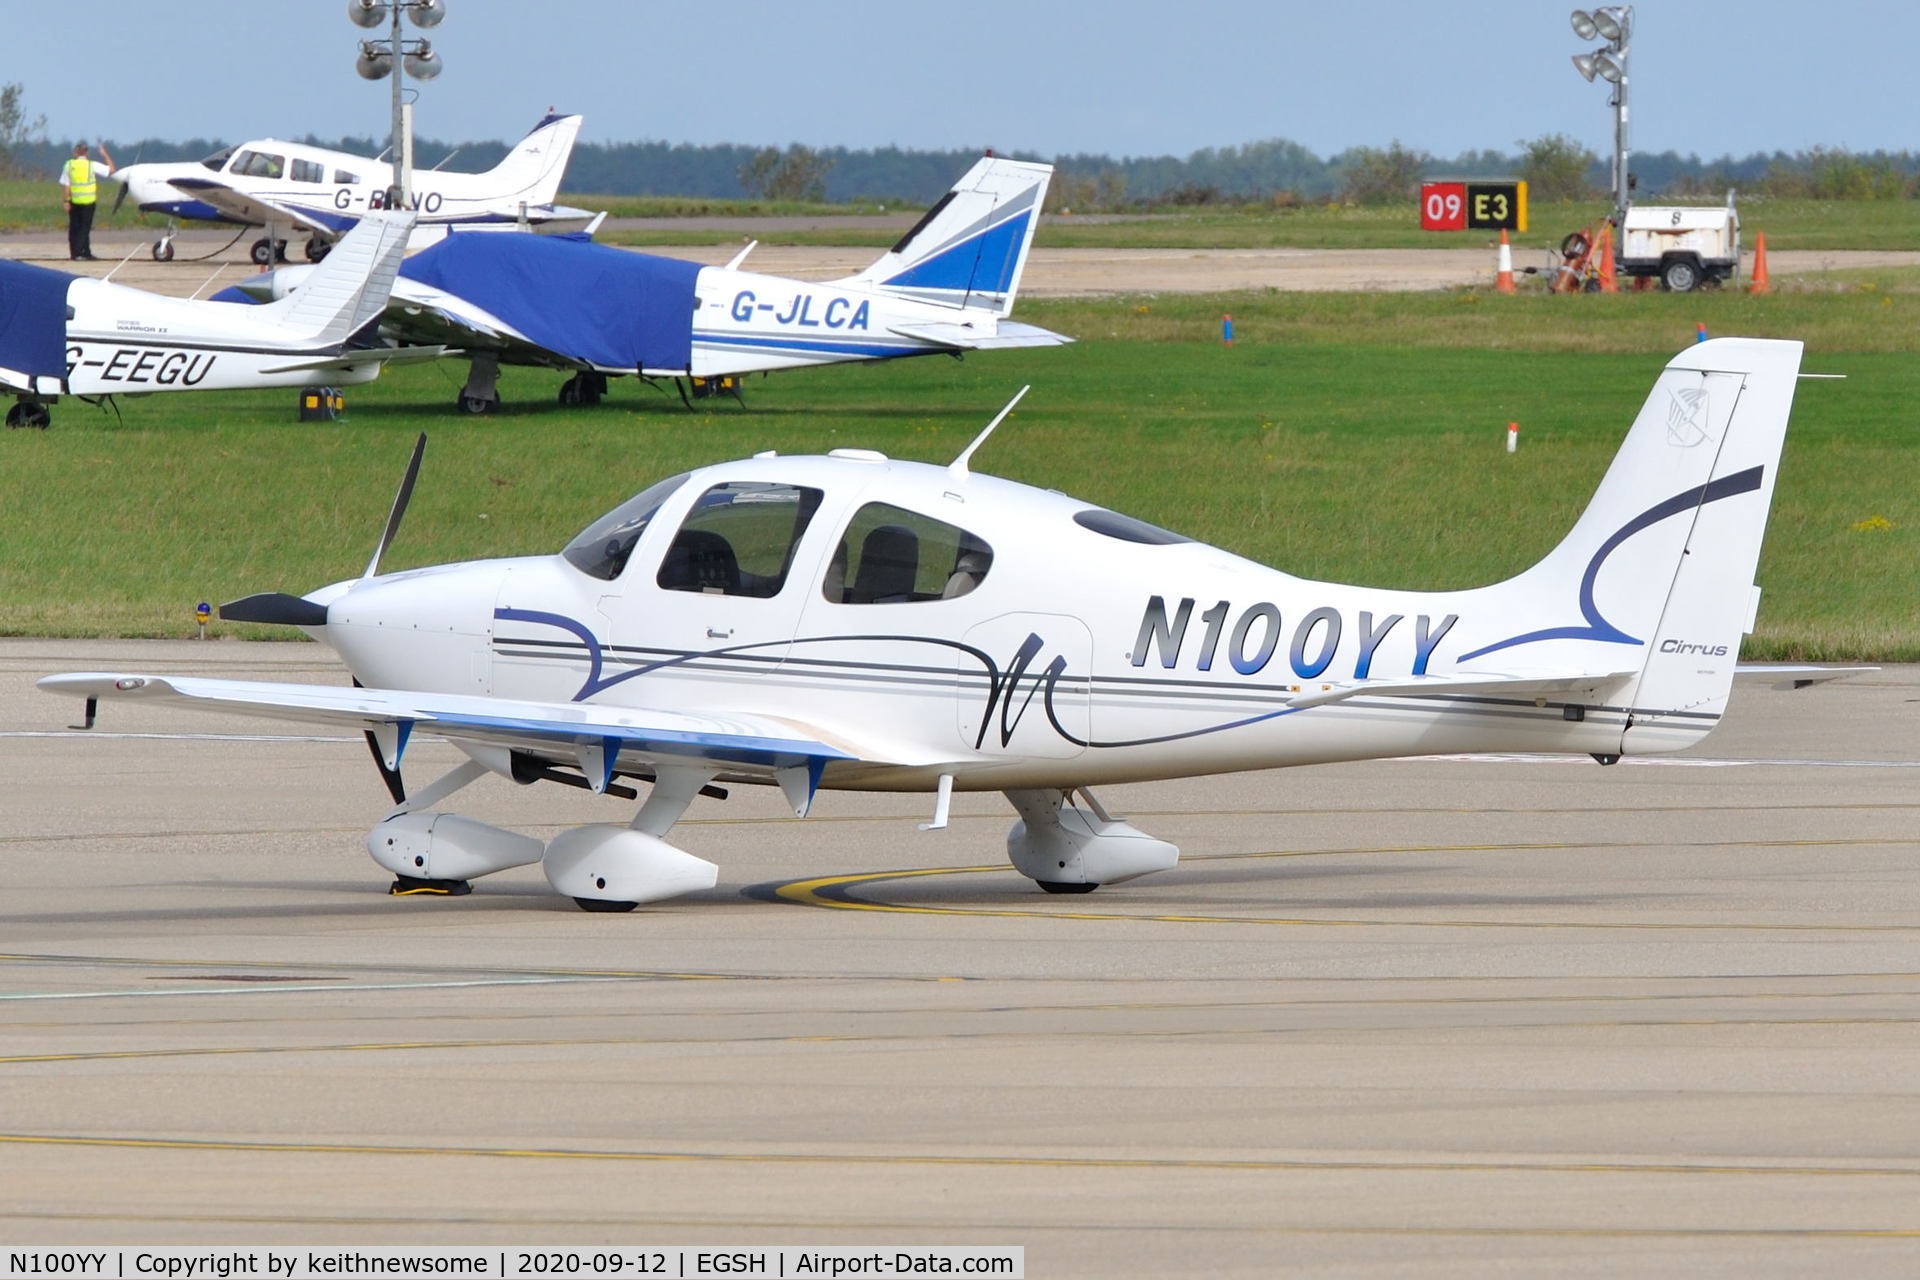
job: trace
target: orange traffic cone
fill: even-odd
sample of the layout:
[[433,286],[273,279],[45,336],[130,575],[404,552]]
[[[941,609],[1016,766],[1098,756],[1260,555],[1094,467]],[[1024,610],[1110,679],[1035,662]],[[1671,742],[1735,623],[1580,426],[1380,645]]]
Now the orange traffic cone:
[[1755,257],[1749,293],[1755,295],[1770,293],[1764,231],[1756,235]]
[[1496,291],[1507,293],[1515,293],[1510,244],[1506,231],[1501,229],[1497,261]]
[[1601,292],[1608,293],[1617,292],[1612,230],[1610,225],[1602,229],[1601,236],[1600,264],[1598,270],[1598,279]]

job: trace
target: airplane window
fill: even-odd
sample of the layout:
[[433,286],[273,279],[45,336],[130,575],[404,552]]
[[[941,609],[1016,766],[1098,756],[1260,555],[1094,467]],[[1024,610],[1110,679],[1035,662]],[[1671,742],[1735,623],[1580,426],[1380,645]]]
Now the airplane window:
[[324,182],[325,169],[322,164],[308,160],[293,159],[291,169],[291,176],[294,181],[314,183]]
[[199,162],[205,167],[216,172],[220,171],[234,154],[234,148],[230,147],[219,150]]
[[777,595],[785,583],[797,545],[821,499],[821,490],[775,483],[738,481],[712,487],[697,500],[662,560],[656,581],[662,589],[764,598]]
[[854,514],[831,561],[821,587],[824,598],[833,603],[874,604],[917,602],[957,598],[975,589],[991,567],[993,553],[984,541],[950,524],[885,503],[869,503]]
[[1094,532],[1128,542],[1151,545],[1166,545],[1189,542],[1190,538],[1113,511],[1097,508],[1089,508],[1076,513],[1073,518],[1076,523]]
[[343,170],[335,170],[333,176],[333,182],[338,185],[358,185],[361,180],[359,175]]
[[243,151],[235,162],[232,171],[236,175],[274,179],[280,178],[284,171],[284,157],[253,151]]
[[623,570],[639,537],[659,508],[687,479],[687,473],[682,473],[656,483],[594,522],[573,539],[562,552],[565,559],[589,576],[609,581],[618,577]]

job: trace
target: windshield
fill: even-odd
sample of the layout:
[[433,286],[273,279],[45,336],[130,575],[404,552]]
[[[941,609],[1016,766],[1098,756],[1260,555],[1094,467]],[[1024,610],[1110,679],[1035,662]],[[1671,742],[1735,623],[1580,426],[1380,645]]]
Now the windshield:
[[656,512],[687,478],[689,473],[682,473],[656,483],[601,517],[575,537],[560,553],[574,566],[590,576],[611,582],[622,572],[639,538]]
[[230,147],[218,151],[207,157],[199,163],[211,170],[218,172],[223,168],[234,152],[234,148]]

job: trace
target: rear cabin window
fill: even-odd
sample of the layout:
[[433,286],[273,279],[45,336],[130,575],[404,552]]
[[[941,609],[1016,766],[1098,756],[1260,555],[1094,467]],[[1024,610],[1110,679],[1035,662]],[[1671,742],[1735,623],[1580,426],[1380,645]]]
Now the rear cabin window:
[[823,495],[820,490],[777,483],[736,481],[716,486],[702,494],[681,526],[661,562],[656,582],[662,589],[770,599],[779,593],[786,580],[798,545]]
[[323,182],[325,177],[325,168],[321,163],[295,158],[291,163],[291,176],[294,181],[319,184]]
[[336,169],[333,174],[333,183],[340,185],[358,185],[362,179],[357,174],[344,170]]
[[870,503],[856,511],[830,562],[822,587],[823,597],[832,603],[857,604],[909,603],[958,598],[975,589],[991,567],[993,553],[985,542],[954,525],[888,504]]

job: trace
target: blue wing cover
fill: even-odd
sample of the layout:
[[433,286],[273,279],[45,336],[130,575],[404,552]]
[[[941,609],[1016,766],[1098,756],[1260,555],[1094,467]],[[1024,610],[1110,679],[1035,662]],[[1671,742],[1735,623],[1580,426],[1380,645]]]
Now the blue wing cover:
[[33,376],[60,378],[66,377],[66,297],[73,275],[22,263],[0,259],[0,367]]
[[510,232],[455,234],[402,264],[402,276],[461,297],[513,326],[533,342],[556,353],[608,369],[683,371],[691,366],[693,309],[700,264],[619,250],[574,237]]

